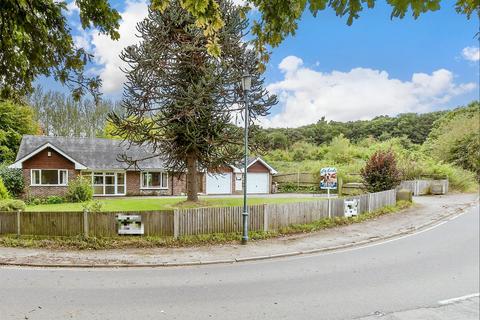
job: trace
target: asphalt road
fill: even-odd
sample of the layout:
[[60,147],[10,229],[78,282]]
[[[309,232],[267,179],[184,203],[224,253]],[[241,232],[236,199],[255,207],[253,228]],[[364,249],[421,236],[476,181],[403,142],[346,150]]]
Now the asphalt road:
[[238,264],[155,269],[27,269],[17,268],[0,268],[0,319],[245,319],[349,319],[439,305],[438,301],[479,292],[479,207],[477,206],[455,219],[420,233],[378,244],[331,253]]

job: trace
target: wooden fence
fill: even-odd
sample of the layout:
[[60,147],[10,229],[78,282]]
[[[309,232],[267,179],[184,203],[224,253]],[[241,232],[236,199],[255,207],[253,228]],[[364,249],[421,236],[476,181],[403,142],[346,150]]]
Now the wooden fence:
[[[144,235],[149,236],[173,236],[174,224],[174,214],[173,210],[164,210],[160,211],[143,211],[131,213],[131,214],[140,215],[144,226]],[[119,235],[117,230],[118,228],[116,218],[116,214],[126,214],[126,212],[101,212],[97,213],[88,213],[88,235],[95,236],[108,236],[110,237]]]
[[[174,235],[177,237],[187,235],[218,233],[240,232],[242,229],[242,217],[243,207],[220,207],[218,208],[199,208],[175,210],[174,213],[176,223]],[[256,231],[264,230],[264,205],[256,205],[254,206],[249,206],[249,230]]]
[[328,217],[328,201],[318,200],[320,201],[313,201],[296,203],[282,204],[271,204],[265,205],[265,213],[268,229],[266,230],[277,230],[283,227],[293,224],[302,224]]
[[298,186],[315,186],[319,184],[319,177],[313,174],[314,173],[296,172],[298,173],[277,174],[272,177],[274,183],[275,182],[276,182],[280,184],[286,183],[290,183],[294,184]]
[[[0,234],[38,235],[51,236],[74,236],[79,235],[103,237],[112,237],[117,236],[117,227],[116,214],[136,214],[141,215],[145,236],[171,236],[178,237],[190,235],[237,232],[242,231],[242,207],[225,207],[221,208],[205,208],[134,212],[102,212],[98,213],[76,212],[0,212]],[[304,202],[281,204],[270,204],[249,206],[249,230],[256,231],[278,230],[293,224],[305,224],[328,217],[340,217],[344,215],[344,198],[337,199],[331,198]],[[359,213],[374,211],[382,207],[396,204],[396,190],[390,190],[374,193],[361,195],[347,198],[359,200]]]

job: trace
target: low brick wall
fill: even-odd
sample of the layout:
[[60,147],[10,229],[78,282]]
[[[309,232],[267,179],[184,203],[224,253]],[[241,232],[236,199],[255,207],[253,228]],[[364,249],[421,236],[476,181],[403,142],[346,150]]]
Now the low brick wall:
[[[68,190],[68,186],[31,186],[30,169],[23,169],[24,183],[25,181],[25,188],[23,196],[24,198],[28,198],[35,197],[42,198],[54,195],[61,196],[65,196]],[[78,170],[70,169],[68,171],[68,179],[69,183],[75,179],[79,175]]]

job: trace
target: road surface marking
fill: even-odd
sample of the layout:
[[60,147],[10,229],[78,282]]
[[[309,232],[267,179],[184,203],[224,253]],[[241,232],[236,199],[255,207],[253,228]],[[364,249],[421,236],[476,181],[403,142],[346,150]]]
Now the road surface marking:
[[[368,244],[355,246],[350,248],[334,250],[330,251],[319,252],[318,254],[312,254],[312,256],[317,255],[328,255],[347,252],[373,247],[404,239],[410,237],[418,235],[432,230],[437,228],[470,212],[470,206],[466,208],[461,213],[457,214],[427,228],[416,231],[398,237],[394,237],[390,239],[376,242]],[[302,255],[298,255],[300,256],[290,258],[293,259],[302,259],[308,256]],[[473,206],[474,209],[477,206]]]
[[475,293],[467,295],[466,295],[454,298],[438,301],[438,304],[443,305],[445,305],[461,301],[480,296],[480,293]]
[[[478,208],[478,203],[470,204],[464,208],[463,207],[461,212],[449,217],[445,217],[439,220],[440,222],[423,229],[413,231],[413,233],[409,233],[402,236],[394,236],[388,240],[378,241],[368,244],[358,244],[356,247],[354,243],[352,247],[341,249],[334,249],[330,251],[320,251],[316,253],[306,254],[295,254],[295,256],[285,257],[291,260],[303,259],[314,256],[335,254],[353,251],[385,244],[421,234],[437,228],[462,216],[471,212],[469,209],[473,209]],[[108,271],[117,270],[121,271],[130,269],[131,270],[136,270],[140,268],[133,266],[125,268],[112,265],[111,267],[102,268],[98,267],[80,268],[65,266],[59,268],[66,270],[85,271],[93,270],[97,271],[102,270]],[[15,269],[31,269],[54,270],[58,269],[59,267],[48,267],[24,266],[6,266],[0,266],[0,268]],[[258,260],[248,261],[252,264],[263,263],[270,263],[273,259],[265,259],[263,260]],[[206,263],[202,264],[194,265],[194,267],[203,266],[212,266],[218,264],[210,264]],[[168,266],[172,269],[177,269],[184,268],[187,266]],[[151,268],[159,267],[152,264]],[[228,264],[235,265],[233,262]]]

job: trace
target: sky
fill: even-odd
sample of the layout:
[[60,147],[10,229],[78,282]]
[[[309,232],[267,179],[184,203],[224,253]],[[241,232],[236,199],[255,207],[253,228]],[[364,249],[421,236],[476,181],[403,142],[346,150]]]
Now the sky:
[[[403,19],[390,19],[391,7],[377,0],[376,8],[362,12],[352,26],[346,26],[346,18],[338,18],[330,8],[313,17],[308,11],[303,15],[295,35],[289,37],[279,46],[272,49],[272,55],[264,75],[267,89],[278,96],[279,103],[272,108],[269,116],[261,120],[261,125],[268,127],[296,127],[316,122],[323,116],[328,120],[343,121],[372,118],[381,115],[394,115],[407,112],[420,113],[453,108],[479,99],[479,38],[474,36],[479,29],[479,21],[474,16],[470,21],[455,12],[452,1],[442,1],[442,10],[425,14],[415,20],[409,14]],[[124,75],[120,68],[124,66],[118,56],[123,48],[138,41],[135,35],[135,25],[147,15],[147,4],[141,0],[110,1],[121,14],[120,41],[114,41],[94,30],[82,30],[79,23],[78,10],[72,1],[66,14],[72,29],[76,45],[94,54],[94,62],[88,65],[86,72],[100,76],[103,81],[102,91],[105,97],[113,100],[121,99]],[[40,79],[41,84],[47,89],[64,90],[51,79]],[[253,10],[249,18],[254,19],[259,13]]]

